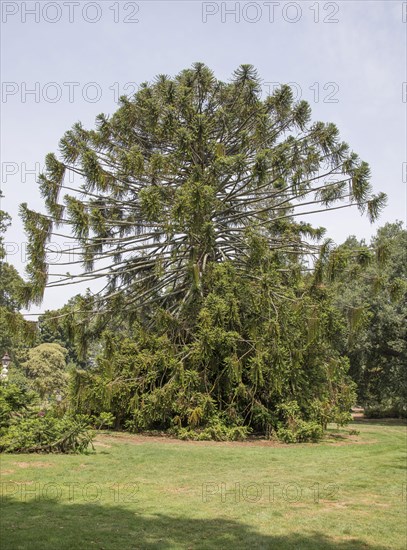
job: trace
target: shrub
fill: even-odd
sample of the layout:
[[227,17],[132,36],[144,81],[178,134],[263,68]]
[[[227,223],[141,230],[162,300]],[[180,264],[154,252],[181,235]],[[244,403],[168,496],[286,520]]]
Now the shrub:
[[99,430],[103,427],[107,429],[113,427],[115,421],[115,417],[112,413],[108,412],[101,412],[100,414],[95,416],[92,418],[94,426]]
[[86,451],[90,444],[93,449],[92,441],[94,436],[92,431],[89,428],[89,419],[83,416],[72,417],[66,416],[62,419],[48,414],[42,416],[40,410],[35,417],[23,418],[16,422],[11,423],[7,430],[0,436],[0,451],[17,453],[21,452],[28,453],[32,452],[57,453],[81,453]]
[[407,418],[407,406],[404,402],[400,401],[392,402],[381,402],[383,403],[372,404],[366,407],[364,411],[364,416],[367,418],[377,419],[382,418]]
[[295,434],[291,429],[285,428],[280,428],[277,433],[277,436],[279,440],[285,443],[294,443],[297,441],[295,435]]
[[18,418],[23,414],[27,414],[31,406],[34,405],[37,400],[37,395],[32,391],[14,384],[0,384],[0,430],[2,431],[8,427],[14,418]]
[[305,442],[309,441],[314,442],[318,442],[322,438],[323,434],[323,429],[321,425],[315,422],[300,421],[297,426],[296,437],[297,442]]
[[302,411],[296,401],[290,401],[281,404],[278,409],[282,419],[278,424],[277,433],[277,438],[286,443],[306,442],[310,441],[315,442],[319,441],[323,435],[323,422],[320,418],[318,423],[315,419],[310,419],[304,420]]
[[322,438],[323,434],[323,429],[321,425],[315,422],[311,421],[309,422],[301,420],[298,420],[295,426],[288,428],[281,427],[277,432],[277,438],[286,443],[309,442],[318,442]]
[[209,440],[222,441],[241,441],[247,438],[250,433],[250,429],[245,426],[240,426],[228,427],[222,424],[216,424],[200,430],[189,428],[178,428],[176,427],[171,430],[171,433],[180,439],[186,440],[205,441]]

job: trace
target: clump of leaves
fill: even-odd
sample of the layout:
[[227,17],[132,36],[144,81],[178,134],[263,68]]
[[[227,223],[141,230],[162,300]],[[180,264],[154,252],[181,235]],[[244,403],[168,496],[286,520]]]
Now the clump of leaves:
[[71,417],[67,416],[61,419],[50,415],[24,418],[18,422],[11,424],[7,430],[0,438],[0,452],[25,453],[82,453],[86,451],[90,445],[93,449],[92,441],[94,437],[93,433],[89,427],[89,422],[87,418],[82,416]]
[[94,435],[90,428],[89,418],[83,415],[66,415],[61,418],[53,414],[52,410],[45,412],[38,408],[39,399],[36,393],[13,384],[0,384],[0,452],[27,453],[33,452],[56,453],[81,453],[86,451],[90,445],[93,449],[92,442]]
[[317,442],[323,437],[323,426],[314,420],[305,421],[301,417],[300,407],[296,401],[293,401],[284,403],[278,408],[283,419],[279,424],[276,432],[278,439],[286,443],[309,442]]
[[39,401],[36,393],[24,387],[14,384],[0,384],[0,433],[8,428],[13,421],[17,421],[22,416],[29,413],[30,408],[34,406]]
[[247,438],[251,431],[249,427],[245,426],[238,426],[228,427],[221,423],[218,423],[201,430],[199,430],[188,428],[181,428],[172,430],[172,433],[182,440],[188,440],[203,441],[207,440],[224,441],[242,441]]
[[93,418],[93,423],[95,427],[99,430],[103,428],[108,429],[113,427],[115,420],[115,416],[109,412],[101,412],[100,414],[94,417]]

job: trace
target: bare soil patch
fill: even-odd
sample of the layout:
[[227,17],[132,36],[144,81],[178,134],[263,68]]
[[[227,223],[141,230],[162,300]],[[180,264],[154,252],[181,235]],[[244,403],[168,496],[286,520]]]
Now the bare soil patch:
[[160,443],[184,445],[211,446],[232,446],[230,447],[244,446],[287,447],[288,445],[277,441],[258,438],[249,438],[244,441],[205,441],[183,440],[164,435],[130,434],[126,433],[116,432],[113,434],[102,434],[98,436],[98,443],[113,443],[118,441],[123,442],[128,442],[133,444]]
[[[149,443],[160,443],[192,446],[212,446],[239,447],[292,447],[292,445],[273,440],[269,440],[262,438],[250,437],[244,441],[204,441],[182,440],[166,435],[130,434],[122,432],[117,432],[113,433],[107,433],[98,435],[96,441],[95,446],[105,446],[110,447],[113,442],[124,442],[139,445]],[[339,446],[357,444],[368,444],[375,443],[377,440],[360,441],[357,436],[340,435],[338,439],[329,435],[323,439],[321,443],[327,445]],[[316,443],[303,443],[297,445],[308,446],[312,446]]]
[[93,441],[93,445],[96,447],[111,448],[111,445],[104,443],[99,440],[99,436]]

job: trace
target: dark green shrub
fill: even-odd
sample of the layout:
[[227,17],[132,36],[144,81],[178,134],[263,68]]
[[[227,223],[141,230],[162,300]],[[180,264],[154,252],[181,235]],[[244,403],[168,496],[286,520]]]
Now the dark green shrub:
[[296,435],[296,440],[299,442],[318,442],[322,438],[323,434],[323,429],[321,425],[315,422],[300,421],[297,426]]
[[27,414],[29,410],[38,400],[36,393],[16,384],[7,383],[9,384],[0,383],[0,432],[9,426],[13,418],[17,418],[23,414]]
[[14,421],[0,437],[0,451],[16,453],[22,452],[27,453],[33,452],[56,453],[80,453],[86,451],[90,444],[93,449],[92,441],[94,436],[92,431],[89,428],[89,419],[83,416],[58,418],[51,415],[40,416],[38,412],[37,417],[25,418]]
[[277,435],[279,440],[285,443],[295,443],[297,442],[295,434],[293,431],[287,428],[282,428],[278,430]]
[[282,419],[277,430],[277,438],[286,443],[307,442],[317,442],[323,437],[323,426],[321,420],[319,422],[313,419],[309,420],[304,420],[299,406],[296,401],[290,401],[280,405],[278,409],[281,415]]
[[407,406],[405,402],[399,401],[391,402],[389,401],[376,404],[372,404],[368,406],[364,409],[364,416],[367,418],[377,419],[382,418],[407,418]]
[[250,433],[250,429],[245,426],[240,426],[228,427],[221,424],[217,424],[200,430],[188,428],[172,428],[171,433],[180,439],[186,440],[205,441],[209,440],[220,441],[241,441],[246,439]]
[[319,442],[323,435],[323,429],[321,425],[313,421],[309,422],[299,420],[296,425],[290,428],[280,428],[277,432],[277,438],[286,443],[309,442]]

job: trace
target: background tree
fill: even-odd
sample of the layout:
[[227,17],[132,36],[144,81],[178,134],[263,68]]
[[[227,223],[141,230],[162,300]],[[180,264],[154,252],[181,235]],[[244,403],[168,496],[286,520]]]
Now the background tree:
[[360,402],[366,406],[380,405],[394,414],[406,414],[405,405],[407,400],[407,232],[399,222],[386,225],[378,230],[369,247],[363,241],[359,242],[355,237],[351,237],[332,254],[326,269],[333,274],[336,269],[335,279],[332,284],[335,295],[336,304],[357,331],[341,344],[350,359],[350,372],[358,387],[358,395]]
[[94,348],[98,349],[98,339],[93,332],[91,336],[93,342],[85,342],[88,338],[88,332],[82,333],[75,325],[74,317],[72,313],[75,309],[82,310],[82,304],[87,300],[86,293],[84,296],[78,295],[69,299],[63,307],[57,310],[50,310],[39,316],[38,321],[38,339],[39,343],[57,343],[68,351],[67,362],[79,366],[85,366],[86,361],[91,361],[95,354],[90,351]]
[[[6,256],[6,251],[4,245],[4,234],[11,223],[11,217],[4,211],[0,209],[0,357],[7,351],[12,357],[14,362],[18,362],[18,351],[30,344],[34,342],[36,334],[36,324],[26,321],[19,311],[22,307],[24,303],[24,296],[27,290],[27,285],[12,265],[5,260]],[[0,192],[0,198],[4,197]]]
[[69,377],[67,371],[67,366],[66,362],[67,350],[58,344],[54,343],[42,344],[29,350],[27,359],[22,365],[26,372],[28,378],[32,381],[32,385],[42,398],[53,396],[58,391],[62,393],[66,391]]

